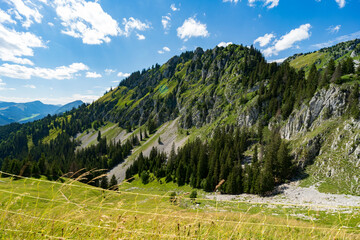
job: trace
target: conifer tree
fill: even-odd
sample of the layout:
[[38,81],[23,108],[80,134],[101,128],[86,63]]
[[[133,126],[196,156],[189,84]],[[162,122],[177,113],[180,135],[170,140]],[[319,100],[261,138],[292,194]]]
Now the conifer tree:
[[107,176],[103,176],[101,179],[101,182],[100,187],[104,189],[108,189],[109,185]]
[[315,63],[311,66],[307,81],[307,94],[306,94],[308,98],[311,98],[315,92],[317,88],[319,79],[319,74],[316,67]]
[[116,190],[117,190],[117,185],[118,183],[116,179],[115,175],[112,175],[109,185],[109,189]]
[[279,174],[280,182],[282,182],[290,177],[291,175],[292,170],[291,167],[292,166],[290,152],[287,143],[284,141],[282,141],[279,148],[277,155],[277,157],[279,165]]
[[100,142],[101,138],[101,131],[98,131],[97,141]]
[[336,83],[337,84],[341,83],[342,70],[342,66],[340,62],[339,62],[332,76],[331,81],[332,83]]

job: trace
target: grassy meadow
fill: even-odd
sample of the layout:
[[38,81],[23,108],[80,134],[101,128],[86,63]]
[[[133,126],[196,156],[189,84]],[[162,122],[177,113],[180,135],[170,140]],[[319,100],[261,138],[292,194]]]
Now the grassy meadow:
[[[118,191],[105,190],[64,178],[60,181],[52,182],[43,178],[39,179],[6,177],[4,173],[0,179],[0,239],[178,239],[360,239],[360,222],[359,209],[353,208],[334,209],[324,206],[304,206],[228,201],[217,201],[206,198],[206,192],[198,191],[197,199],[190,199],[189,194],[193,189],[188,186],[178,187],[177,184],[154,181],[144,186],[137,177],[130,183],[121,184]],[[170,196],[173,191],[177,191],[175,197]]]

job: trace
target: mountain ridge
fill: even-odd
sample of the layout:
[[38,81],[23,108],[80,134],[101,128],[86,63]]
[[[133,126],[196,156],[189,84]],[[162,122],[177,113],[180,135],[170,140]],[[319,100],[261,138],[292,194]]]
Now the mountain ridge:
[[[174,57],[161,66],[157,64],[151,68],[135,72],[91,105],[85,105],[60,117],[49,117],[24,126],[13,141],[28,142],[27,146],[11,148],[6,141],[0,139],[0,149],[5,149],[0,158],[8,157],[26,159],[28,153],[38,162],[42,151],[54,172],[68,172],[82,167],[107,169],[117,164],[129,167],[136,156],[131,155],[127,161],[124,156],[113,158],[105,145],[109,144],[110,150],[115,143],[125,143],[127,150],[132,149],[136,152],[149,152],[151,159],[151,153],[148,148],[161,145],[161,134],[158,129],[171,121],[178,119],[177,135],[187,135],[190,142],[198,137],[203,141],[212,137],[215,131],[223,126],[226,132],[235,127],[249,132],[246,147],[236,160],[242,163],[251,162],[254,157],[255,148],[263,149],[259,154],[260,161],[265,161],[262,156],[266,153],[266,145],[271,143],[269,138],[277,128],[284,139],[289,139],[294,165],[300,170],[310,175],[319,170],[321,164],[326,165],[331,174],[321,172],[322,179],[336,189],[358,195],[360,189],[344,186],[342,181],[337,186],[333,181],[344,177],[342,171],[351,175],[352,187],[360,177],[357,172],[352,172],[349,163],[356,165],[358,151],[356,146],[351,153],[347,150],[341,153],[348,155],[349,162],[343,163],[332,162],[333,166],[328,165],[322,157],[326,149],[328,153],[340,150],[336,147],[328,147],[329,142],[326,138],[330,136],[340,136],[336,129],[344,124],[357,125],[359,114],[359,98],[358,94],[359,74],[355,72],[353,63],[349,60],[341,61],[332,69],[328,67],[324,70],[313,65],[306,77],[303,71],[295,70],[288,61],[280,65],[273,63],[269,64],[257,49],[232,44],[226,47],[217,47],[205,51],[200,48]],[[46,150],[50,147],[68,146],[67,150],[57,152]],[[80,139],[89,143],[83,146],[80,152],[74,151],[81,144]],[[347,138],[356,137],[357,131],[346,132]],[[344,138],[339,140],[339,146],[346,144]],[[90,155],[98,148],[100,155]],[[88,155],[85,162],[83,155]],[[87,134],[91,140],[87,142]],[[59,163],[59,157],[63,162]]]
[[79,100],[69,103],[65,105],[59,105],[45,104],[38,100],[34,101],[22,103],[10,102],[0,102],[0,114],[1,118],[0,121],[0,125],[4,125],[9,124],[15,122],[25,123],[31,121],[42,119],[44,117],[49,114],[59,114],[70,110],[74,107],[80,106],[83,102]]

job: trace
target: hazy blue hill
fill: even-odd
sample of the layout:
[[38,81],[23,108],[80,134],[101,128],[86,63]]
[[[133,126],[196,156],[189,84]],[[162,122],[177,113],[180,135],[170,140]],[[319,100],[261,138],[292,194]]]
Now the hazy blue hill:
[[75,101],[65,105],[57,105],[45,104],[40,101],[34,101],[32,102],[23,103],[7,102],[0,102],[0,125],[5,125],[13,122],[17,122],[24,123],[40,119],[48,115],[59,114],[67,111],[77,107],[83,103],[82,101]]
[[57,109],[55,113],[56,114],[64,113],[65,112],[74,109],[72,108],[76,108],[83,104],[84,102],[80,100],[76,100],[78,101],[71,102]]

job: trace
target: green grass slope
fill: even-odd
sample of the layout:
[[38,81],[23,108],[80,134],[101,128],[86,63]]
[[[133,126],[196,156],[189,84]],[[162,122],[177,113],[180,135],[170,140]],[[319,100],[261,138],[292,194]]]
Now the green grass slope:
[[[69,179],[63,179],[63,182],[51,182],[41,179],[26,179],[0,178],[0,239],[7,239],[162,239],[310,239],[359,239],[360,235],[359,228],[360,217],[355,209],[331,209],[289,205],[258,204],[246,202],[224,201],[220,202],[204,198],[204,193],[200,191],[197,200],[190,200],[188,193],[192,190],[189,186],[178,187],[174,184],[154,181],[144,186],[136,176],[135,181],[119,186],[119,191],[110,191],[92,187]],[[176,198],[170,199],[170,191],[176,191]]]
[[311,65],[315,63],[318,69],[322,69],[325,68],[330,59],[333,58],[337,62],[347,57],[351,57],[355,60],[360,60],[360,40],[358,39],[340,43],[334,46],[320,49],[320,50],[314,52],[302,54],[297,54],[285,60],[290,63],[291,66],[297,69],[303,69],[307,74],[310,69]]

